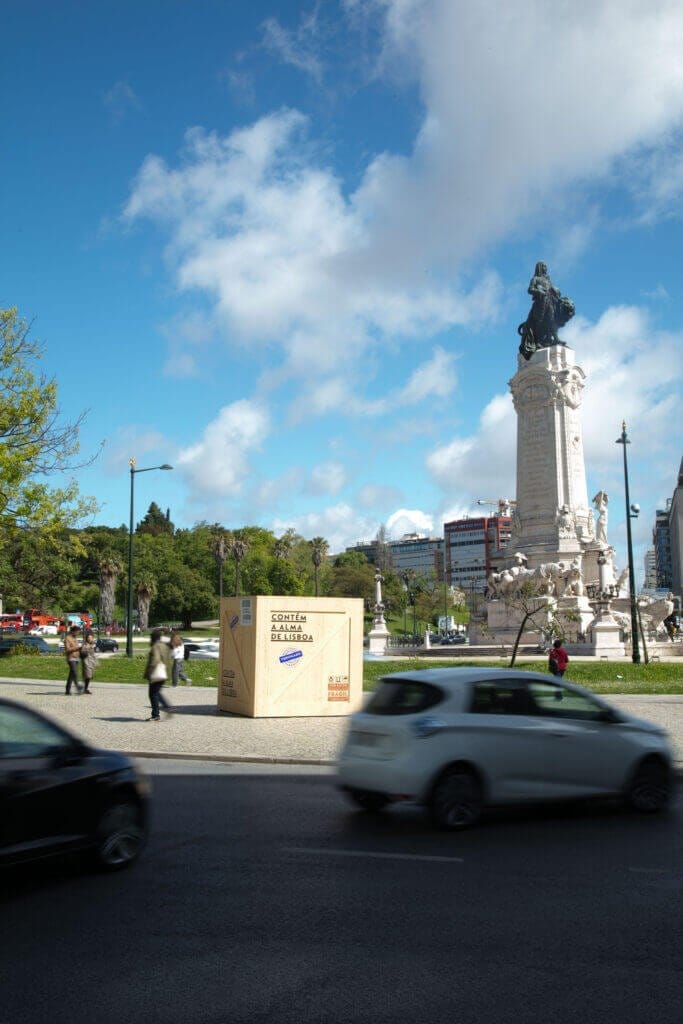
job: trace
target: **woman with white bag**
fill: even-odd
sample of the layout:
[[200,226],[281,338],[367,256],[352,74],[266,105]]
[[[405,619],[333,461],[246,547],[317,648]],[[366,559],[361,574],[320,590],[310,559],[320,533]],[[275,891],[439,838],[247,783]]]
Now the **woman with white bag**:
[[162,638],[162,629],[154,628],[150,636],[150,649],[144,675],[149,684],[149,696],[151,707],[151,716],[148,721],[160,721],[160,705],[164,707],[166,714],[170,716],[172,712],[172,708],[161,692],[164,683],[168,680],[171,668],[171,658],[168,644]]

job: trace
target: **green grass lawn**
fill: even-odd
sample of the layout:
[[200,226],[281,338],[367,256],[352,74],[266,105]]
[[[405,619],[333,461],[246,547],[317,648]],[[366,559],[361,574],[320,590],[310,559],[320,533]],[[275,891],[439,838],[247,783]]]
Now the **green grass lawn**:
[[[59,653],[54,655],[6,656],[0,659],[0,676],[8,678],[27,678],[65,681],[68,673],[65,657]],[[147,649],[139,652],[135,651],[132,659],[120,654],[109,657],[101,657],[94,677],[94,683],[114,682],[119,683],[144,683],[143,672],[146,663]],[[196,660],[192,659],[183,663],[185,673],[193,680],[193,685],[206,686],[217,686],[218,660]]]
[[[683,694],[683,658],[680,663],[655,663],[636,665],[630,662],[595,662],[572,660],[565,679],[583,686],[599,694],[621,693],[626,694],[647,694],[652,693]],[[505,668],[501,659],[488,661],[468,662],[464,657],[454,660],[440,659],[414,658],[385,663],[375,662],[364,662],[364,690],[374,690],[380,677],[396,672],[456,666]],[[545,672],[545,660],[527,661],[521,659],[516,662],[515,669],[539,672]]]
[[[659,663],[634,665],[630,662],[586,662],[572,660],[566,679],[581,684],[599,694],[619,693],[630,694],[644,693],[683,694],[683,658],[680,663]],[[29,678],[65,681],[68,673],[63,655],[6,656],[0,659],[0,676],[8,678]],[[364,690],[374,690],[380,677],[397,672],[456,666],[472,666],[476,664],[464,658],[452,659],[407,659],[385,662],[364,662]],[[122,655],[101,658],[95,676],[95,683],[142,683],[146,652],[141,652],[130,659]],[[217,686],[218,660],[191,660],[183,663],[186,673],[193,679],[193,686]],[[518,660],[515,667],[523,670],[544,671],[544,660],[528,661]],[[476,667],[505,667],[501,659],[477,662]]]

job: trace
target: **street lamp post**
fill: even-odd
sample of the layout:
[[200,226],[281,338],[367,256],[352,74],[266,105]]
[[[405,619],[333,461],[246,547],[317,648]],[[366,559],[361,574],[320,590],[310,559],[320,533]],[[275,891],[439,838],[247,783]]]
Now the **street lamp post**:
[[631,523],[631,518],[637,518],[640,510],[639,505],[630,505],[627,457],[627,445],[631,443],[627,436],[625,421],[622,421],[622,435],[614,442],[623,446],[623,459],[626,513],[627,541],[629,572],[630,606],[631,618],[632,653],[632,660],[634,664],[640,664],[640,653],[638,637],[638,619],[635,586],[635,575],[634,571]]
[[172,470],[172,466],[165,464],[159,466],[135,469],[135,459],[131,457],[129,461],[130,469],[130,513],[129,536],[128,583],[126,626],[126,657],[133,657],[132,618],[133,594],[133,540],[134,518],[134,474],[156,470]]

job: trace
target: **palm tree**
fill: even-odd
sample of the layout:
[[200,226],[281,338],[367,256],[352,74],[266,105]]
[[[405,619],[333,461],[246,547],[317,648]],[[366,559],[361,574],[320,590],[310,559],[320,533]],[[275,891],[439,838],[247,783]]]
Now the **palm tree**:
[[312,549],[312,561],[314,566],[315,586],[315,596],[319,597],[319,569],[329,549],[329,545],[325,539],[321,537],[315,537],[309,542]]
[[234,535],[229,537],[226,543],[226,552],[235,560],[235,596],[239,596],[240,582],[240,564],[244,558],[249,548],[249,542],[245,539]]
[[213,554],[218,567],[219,585],[219,596],[221,600],[223,596],[223,570],[226,557],[226,541],[225,534],[221,532],[214,535],[212,544]]
[[102,556],[97,563],[100,589],[100,600],[101,620],[106,627],[112,624],[114,616],[115,596],[117,581],[123,569],[122,565],[115,554],[109,553]]
[[151,602],[156,592],[156,582],[149,574],[145,574],[138,582],[136,587],[138,620],[138,626],[140,631],[147,631],[149,624],[149,613]]
[[276,559],[282,560],[286,560],[292,552],[294,542],[295,534],[294,530],[289,529],[279,538],[275,540],[273,548],[273,554]]

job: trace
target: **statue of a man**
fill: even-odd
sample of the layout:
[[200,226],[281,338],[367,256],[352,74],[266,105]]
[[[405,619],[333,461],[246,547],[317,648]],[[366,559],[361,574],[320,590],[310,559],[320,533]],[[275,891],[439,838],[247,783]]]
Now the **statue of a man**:
[[522,338],[519,350],[527,361],[537,349],[565,343],[560,340],[557,333],[558,329],[563,326],[574,316],[575,308],[571,300],[561,294],[559,289],[554,286],[548,274],[547,264],[539,261],[536,265],[534,274],[529,285],[528,292],[532,297],[532,306],[526,321],[518,326],[518,332]]

